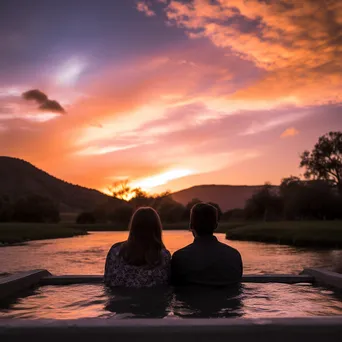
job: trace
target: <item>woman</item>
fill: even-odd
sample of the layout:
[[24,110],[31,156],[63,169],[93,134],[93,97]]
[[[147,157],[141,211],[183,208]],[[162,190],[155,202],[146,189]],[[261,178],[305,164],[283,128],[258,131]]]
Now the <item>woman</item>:
[[170,276],[170,266],[171,256],[169,251],[165,249],[162,239],[162,225],[158,213],[153,209],[149,207],[144,207],[138,209],[132,216],[130,224],[130,232],[127,241],[114,244],[111,248],[107,256],[104,276],[105,284],[112,287],[126,287],[135,288],[150,287],[168,284]]

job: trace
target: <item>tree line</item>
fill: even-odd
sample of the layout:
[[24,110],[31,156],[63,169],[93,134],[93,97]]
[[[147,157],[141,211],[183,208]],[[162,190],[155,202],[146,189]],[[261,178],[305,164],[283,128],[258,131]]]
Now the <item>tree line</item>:
[[266,184],[246,202],[246,205],[243,211],[243,216],[245,219],[260,220],[327,220],[342,219],[342,196],[331,183],[323,180],[312,180],[304,181],[292,176],[283,179],[279,188],[273,188],[270,184]]
[[304,180],[294,176],[283,178],[279,187],[273,187],[271,184],[267,183],[247,201],[244,209],[236,209],[226,214],[227,217],[234,218],[273,220],[302,220],[306,219],[321,220],[325,220],[342,219],[342,132],[329,132],[319,138],[312,151],[304,151],[300,157],[300,167],[305,169]]
[[[300,167],[305,169],[304,180],[297,177],[291,176],[283,179],[279,187],[267,183],[249,199],[243,209],[234,209],[222,213],[218,204],[212,203],[218,210],[220,220],[250,219],[255,220],[293,220],[314,219],[319,220],[342,219],[342,132],[330,132],[320,137],[312,151],[304,151],[300,158]],[[196,198],[184,205],[174,200],[169,191],[156,195],[151,195],[138,188],[132,190],[126,182],[120,182],[111,188],[113,197],[124,199],[119,205],[111,200],[96,207],[91,211],[80,213],[76,219],[76,223],[115,223],[127,225],[132,214],[135,209],[142,206],[150,206],[157,210],[163,222],[174,223],[188,220],[192,206],[201,200]],[[12,201],[9,196],[0,196],[0,222],[60,222],[59,205],[50,199],[39,195],[31,194]]]
[[[218,210],[220,219],[225,220],[249,219],[256,220],[329,220],[342,218],[342,132],[329,132],[319,138],[312,151],[305,150],[300,157],[300,167],[305,169],[304,180],[294,176],[283,178],[279,187],[267,183],[249,199],[243,209],[235,209],[222,213],[218,204],[212,203]],[[134,195],[132,199],[128,201],[125,211],[121,212],[119,207],[112,215],[112,220],[117,219],[121,214],[126,213],[125,220],[129,218],[134,208],[141,206],[151,206],[159,212],[163,222],[178,222],[189,218],[190,210],[193,205],[200,201],[200,199],[194,199],[185,206],[173,200],[169,192],[158,196],[149,196],[140,189],[130,189],[126,181],[113,188],[113,197],[124,198],[130,193]]]
[[0,222],[43,222],[56,223],[60,221],[60,216],[59,207],[57,203],[46,197],[34,194],[28,194],[30,195],[23,196],[16,200],[11,200],[10,196],[0,196]]
[[[168,192],[161,194],[151,196],[142,191],[139,191],[139,195],[136,196],[118,206],[113,207],[110,203],[99,206],[90,212],[82,212],[77,218],[76,222],[80,224],[107,223],[113,223],[127,225],[134,211],[138,208],[144,206],[148,206],[154,208],[159,214],[162,221],[166,223],[175,223],[187,221],[190,216],[190,211],[193,205],[200,202],[200,199],[195,198],[186,205],[184,205],[174,200]],[[221,210],[218,204],[214,203],[210,203],[218,209],[219,216],[222,214]]]

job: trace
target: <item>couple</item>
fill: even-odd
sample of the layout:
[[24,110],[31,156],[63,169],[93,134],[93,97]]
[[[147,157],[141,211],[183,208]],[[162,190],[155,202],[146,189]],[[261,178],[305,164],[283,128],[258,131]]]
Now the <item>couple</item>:
[[175,252],[172,258],[170,253],[165,247],[162,240],[162,227],[159,215],[154,209],[148,207],[140,208],[133,214],[130,224],[130,232],[127,241],[114,244],[109,251],[106,261],[104,278],[106,286],[115,287],[143,288],[169,284],[180,285],[226,286],[237,283],[241,280],[243,269],[240,253],[232,247],[219,242],[213,234],[218,224],[218,213],[215,207],[206,203],[198,203],[191,209],[190,222],[190,229],[195,237],[193,243]]

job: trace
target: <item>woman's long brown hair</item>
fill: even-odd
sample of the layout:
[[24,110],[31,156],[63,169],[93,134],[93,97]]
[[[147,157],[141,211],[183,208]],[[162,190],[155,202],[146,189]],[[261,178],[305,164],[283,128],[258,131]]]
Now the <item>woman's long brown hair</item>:
[[161,251],[164,246],[162,240],[162,227],[159,215],[153,208],[147,207],[141,207],[135,211],[131,219],[129,227],[129,236],[126,242],[125,241],[120,250],[120,254],[128,264],[138,266],[146,265],[147,266],[153,266],[159,264],[161,261]]

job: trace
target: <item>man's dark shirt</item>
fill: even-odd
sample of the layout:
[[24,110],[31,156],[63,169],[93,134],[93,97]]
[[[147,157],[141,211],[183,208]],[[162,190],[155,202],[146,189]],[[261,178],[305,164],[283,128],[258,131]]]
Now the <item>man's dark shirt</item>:
[[225,244],[219,242],[215,236],[211,235],[209,236],[196,237],[193,243],[175,252],[173,255],[171,263],[171,275],[173,284],[178,285],[196,284],[201,285],[205,285],[224,286],[236,283],[241,280],[243,269],[242,261],[240,253],[235,249]]

